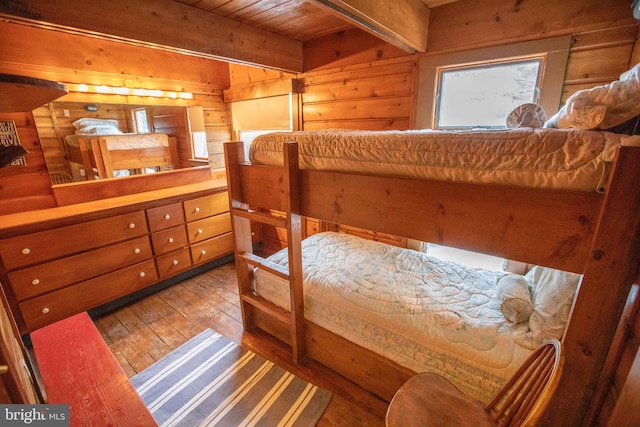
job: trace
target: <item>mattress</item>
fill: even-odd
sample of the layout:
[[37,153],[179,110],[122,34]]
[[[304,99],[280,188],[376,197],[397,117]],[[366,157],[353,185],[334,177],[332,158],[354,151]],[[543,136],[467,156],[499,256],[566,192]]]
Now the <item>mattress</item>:
[[640,137],[600,131],[585,131],[573,129],[541,129],[523,128],[502,130],[446,131],[416,130],[408,131],[364,131],[330,130],[268,133],[257,137],[250,146],[249,159],[254,164],[283,165],[282,143],[293,141],[299,142],[299,164],[301,169],[340,171],[448,181],[495,184],[582,191],[602,191],[618,144],[640,145]]
[[[328,232],[313,235],[303,241],[303,267],[305,318],[328,330],[416,372],[434,372],[440,374],[474,397],[484,400],[496,393],[532,350],[517,345],[512,335],[515,328],[503,316],[496,298],[496,283],[506,273],[468,267],[431,257],[419,252],[344,234]],[[288,282],[258,268],[254,273],[254,293],[287,310],[290,306]],[[271,256],[270,260],[284,266],[288,266],[286,249]]]
[[73,146],[78,146],[78,139],[83,138],[85,139],[100,138],[106,139],[107,149],[111,151],[116,150],[139,149],[158,147],[166,147],[169,145],[168,140],[168,135],[159,133],[154,133],[152,134],[128,134],[106,135],[99,135],[89,134],[91,135],[77,134],[67,135],[65,139],[67,143]]

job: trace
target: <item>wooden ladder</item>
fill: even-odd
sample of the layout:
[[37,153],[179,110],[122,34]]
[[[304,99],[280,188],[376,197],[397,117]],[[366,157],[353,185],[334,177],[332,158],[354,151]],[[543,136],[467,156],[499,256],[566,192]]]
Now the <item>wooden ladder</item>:
[[[235,245],[235,258],[244,329],[250,331],[255,328],[256,324],[252,309],[258,309],[288,328],[293,361],[297,363],[305,356],[304,317],[301,240],[302,240],[302,223],[300,213],[300,201],[298,155],[297,144],[293,143],[284,145],[284,173],[282,181],[283,194],[282,205],[285,216],[279,216],[250,209],[250,203],[243,199],[243,179],[242,168],[244,161],[243,142],[224,143],[230,209]],[[251,221],[286,229],[288,249],[288,269],[254,254],[251,233]],[[256,267],[289,281],[291,310],[287,311],[258,296],[252,285],[252,272]]]

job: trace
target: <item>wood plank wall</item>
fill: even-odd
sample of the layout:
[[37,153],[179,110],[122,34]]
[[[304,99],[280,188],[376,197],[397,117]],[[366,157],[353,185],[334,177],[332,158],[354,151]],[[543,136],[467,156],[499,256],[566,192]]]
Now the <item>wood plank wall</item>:
[[6,166],[0,169],[0,215],[16,212],[53,207],[55,202],[50,186],[51,184],[40,142],[36,128],[34,118],[31,112],[25,113],[0,113],[0,121],[11,121],[15,122],[20,143],[28,152],[25,158],[27,166]]

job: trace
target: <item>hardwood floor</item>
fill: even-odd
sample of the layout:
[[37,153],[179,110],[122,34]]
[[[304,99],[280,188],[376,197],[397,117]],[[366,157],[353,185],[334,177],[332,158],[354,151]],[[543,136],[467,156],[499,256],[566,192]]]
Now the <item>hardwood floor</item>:
[[383,426],[387,403],[375,397],[358,386],[319,364],[309,360],[299,365],[292,364],[285,345],[263,333],[250,334],[243,332],[234,264],[231,262],[191,278],[95,319],[96,325],[127,375],[131,377],[205,329],[210,328],[248,349],[253,351],[306,380],[333,392],[333,398],[317,426]]

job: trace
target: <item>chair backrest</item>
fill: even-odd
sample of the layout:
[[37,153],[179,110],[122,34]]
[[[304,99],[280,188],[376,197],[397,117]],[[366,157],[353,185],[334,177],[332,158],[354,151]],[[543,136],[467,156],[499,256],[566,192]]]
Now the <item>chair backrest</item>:
[[65,172],[51,172],[50,175],[52,183],[55,185],[74,182],[74,180],[72,176]]
[[564,361],[564,355],[561,342],[554,339],[545,342],[530,355],[495,397],[484,406],[490,417],[498,426],[535,426],[544,412],[558,384],[561,374]]

